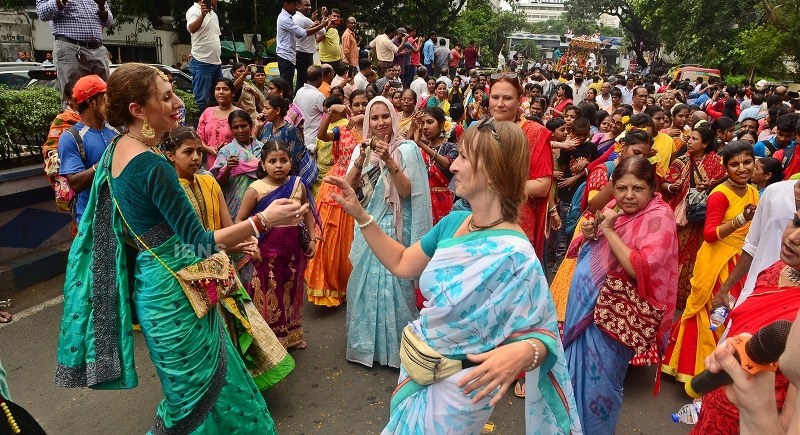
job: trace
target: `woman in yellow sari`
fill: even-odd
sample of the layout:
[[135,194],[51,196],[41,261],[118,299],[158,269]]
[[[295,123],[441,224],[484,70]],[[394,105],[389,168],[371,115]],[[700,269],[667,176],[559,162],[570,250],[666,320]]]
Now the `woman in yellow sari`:
[[[698,251],[691,281],[691,292],[687,300],[685,309],[679,322],[675,324],[661,367],[662,372],[672,375],[680,382],[685,382],[704,369],[704,358],[713,352],[724,328],[720,327],[713,331],[709,330],[712,299],[721,285],[728,277],[738,260],[759,199],[758,190],[748,182],[754,170],[755,162],[752,145],[743,141],[732,141],[723,151],[723,162],[729,179],[713,189],[707,200],[707,211],[703,233],[704,242]],[[740,289],[735,289],[730,293],[736,298]]]
[[399,133],[402,137],[406,137],[407,132],[410,130],[416,111],[417,95],[412,89],[406,89],[401,93],[400,105],[401,109],[398,113],[399,123]]
[[[222,300],[217,306],[222,316],[225,327],[258,388],[263,391],[284,378],[294,369],[295,363],[254,306],[244,288],[240,288],[237,292]],[[192,127],[179,127],[170,133],[164,143],[166,157],[175,167],[181,185],[200,220],[206,230],[217,230],[233,224],[220,187],[212,175],[195,174],[202,161],[203,148],[201,140]],[[253,237],[251,242],[246,242],[237,247],[246,255],[254,256],[259,255],[259,250]]]

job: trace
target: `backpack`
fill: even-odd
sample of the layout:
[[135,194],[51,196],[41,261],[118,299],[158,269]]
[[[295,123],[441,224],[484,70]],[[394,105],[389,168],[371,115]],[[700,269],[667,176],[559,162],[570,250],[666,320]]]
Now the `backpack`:
[[[76,198],[76,194],[69,184],[66,178],[59,174],[60,164],[60,159],[57,150],[53,150],[47,157],[45,161],[45,171],[48,176],[54,176],[55,201],[58,209],[67,212],[74,213]],[[75,141],[81,158],[84,162],[87,159],[83,142],[83,138],[91,127],[84,125],[79,132],[73,125],[64,132],[69,133]]]

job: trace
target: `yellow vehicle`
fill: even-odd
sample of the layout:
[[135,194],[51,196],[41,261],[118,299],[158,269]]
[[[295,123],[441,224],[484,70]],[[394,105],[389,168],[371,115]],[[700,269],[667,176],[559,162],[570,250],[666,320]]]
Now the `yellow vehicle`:
[[683,80],[689,79],[689,81],[694,82],[698,77],[702,77],[706,83],[710,79],[708,78],[715,77],[720,80],[721,76],[720,70],[716,69],[703,68],[696,65],[680,65],[670,69],[667,74],[674,79]]

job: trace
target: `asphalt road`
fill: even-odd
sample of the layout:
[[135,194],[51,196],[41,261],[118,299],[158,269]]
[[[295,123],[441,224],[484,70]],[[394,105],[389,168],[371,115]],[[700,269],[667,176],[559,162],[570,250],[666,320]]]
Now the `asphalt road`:
[[[62,311],[60,297],[64,277],[59,277],[14,296],[14,322],[0,326],[0,357],[7,371],[12,398],[27,408],[50,434],[144,434],[152,424],[156,405],[162,396],[160,386],[141,335],[137,333],[135,353],[139,382],[137,389],[121,391],[98,391],[86,389],[68,389],[57,387],[52,383],[55,367],[56,339]],[[280,434],[378,434],[388,420],[388,404],[398,376],[397,370],[379,367],[368,368],[345,361],[344,308],[328,309],[306,305],[304,322],[308,349],[291,352],[298,366],[289,377],[266,393],[265,397]],[[655,367],[630,369],[625,384],[624,407],[617,430],[617,434],[686,434],[690,427],[671,423],[670,414],[689,401],[681,385],[664,377],[660,396],[652,395]],[[491,420],[496,434],[524,434],[523,401],[510,394],[496,408]]]

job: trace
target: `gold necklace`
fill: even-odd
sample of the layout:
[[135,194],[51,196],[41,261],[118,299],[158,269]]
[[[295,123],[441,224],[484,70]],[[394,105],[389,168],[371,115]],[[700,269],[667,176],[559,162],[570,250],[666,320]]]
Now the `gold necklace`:
[[785,269],[787,273],[787,277],[790,281],[796,285],[800,286],[800,271],[787,265],[784,269]]
[[126,135],[127,136],[145,145],[152,150],[155,146],[156,145],[152,145],[143,139],[136,136],[129,132],[127,132]]
[[486,225],[480,225],[474,224],[472,216],[468,224],[468,231],[471,232],[482,230],[486,230],[499,224],[507,220],[503,217],[502,217]]

